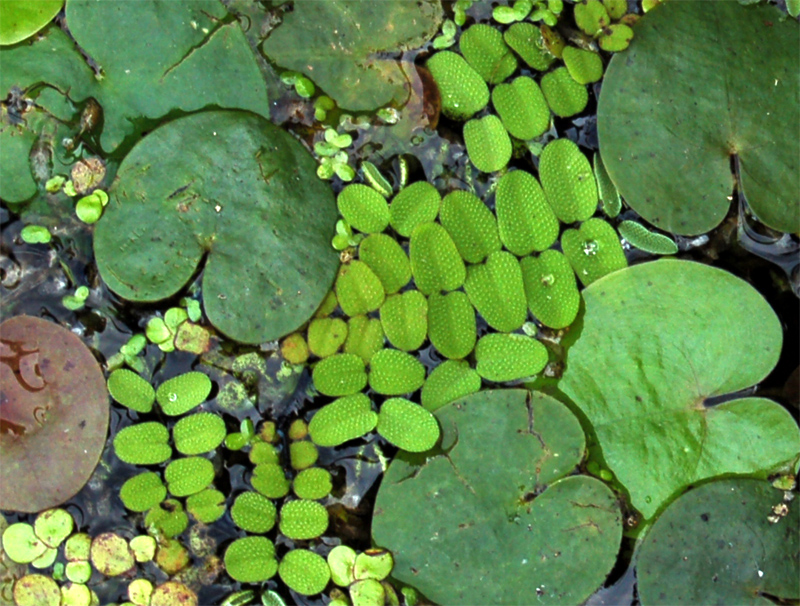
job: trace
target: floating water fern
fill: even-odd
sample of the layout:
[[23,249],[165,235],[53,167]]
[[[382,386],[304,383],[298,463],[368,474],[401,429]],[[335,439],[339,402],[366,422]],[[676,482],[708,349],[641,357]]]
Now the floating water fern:
[[489,100],[489,90],[484,80],[465,60],[462,56],[451,51],[441,51],[431,56],[426,65],[434,78],[441,94],[442,104],[442,112],[447,116],[455,120],[463,121],[467,120],[487,105]]
[[156,392],[156,398],[164,414],[171,416],[177,416],[185,413],[202,403],[210,394],[212,387],[209,377],[203,373],[194,371],[182,374],[168,380],[161,384]]
[[502,332],[510,332],[521,327],[527,316],[527,305],[519,261],[511,254],[505,251],[498,251],[489,255],[485,264],[469,266],[464,288],[471,302],[492,328]]
[[476,369],[479,375],[488,380],[501,382],[517,380],[532,376],[540,372],[546,365],[548,358],[547,350],[543,344],[536,340],[521,334],[505,334],[496,333],[483,336],[475,347]]
[[312,320],[308,328],[308,348],[311,353],[321,358],[327,357],[336,353],[345,342],[348,335],[348,329],[347,324],[342,318],[319,318]]
[[554,114],[560,117],[571,117],[583,111],[588,103],[588,93],[585,86],[580,84],[573,79],[566,68],[560,67],[542,76],[541,88],[547,102]]
[[327,563],[323,557],[316,553],[305,549],[295,549],[286,554],[279,564],[278,573],[285,584],[293,590],[302,595],[312,595],[323,591],[330,579],[330,570]]
[[463,360],[446,360],[434,368],[428,377],[421,392],[421,405],[432,412],[451,402],[481,390],[481,376]]
[[225,569],[232,578],[243,583],[258,583],[268,580],[277,573],[278,565],[275,555],[275,546],[268,538],[257,536],[249,536],[237,539],[227,547],[224,557]]
[[517,69],[517,60],[503,39],[502,35],[497,29],[485,24],[475,24],[462,33],[459,43],[459,48],[463,56],[472,68],[489,84],[496,84],[502,82]]
[[331,396],[342,396],[355,394],[367,385],[367,377],[363,359],[355,354],[334,354],[322,360],[315,366],[312,374],[315,386],[321,393]]
[[511,142],[500,118],[492,114],[473,119],[465,124],[463,132],[464,140],[470,160],[481,171],[487,173],[498,171],[506,167],[511,157],[512,151]]
[[167,491],[158,473],[147,471],[127,479],[120,489],[120,498],[127,509],[136,512],[144,512],[157,505],[166,498]]
[[594,157],[594,171],[602,210],[608,217],[613,218],[619,215],[622,207],[622,201],[619,193],[610,178],[605,167],[600,154],[596,153]]
[[558,220],[552,210],[538,181],[526,171],[517,170],[508,173],[499,180],[496,195],[496,209],[500,238],[507,249],[518,256],[524,256],[532,252],[548,249],[558,238],[559,225]]
[[377,233],[382,231],[389,225],[389,210],[387,202],[383,195],[374,189],[362,184],[349,184],[338,194],[337,201],[339,212],[349,225],[364,233]]
[[286,502],[280,509],[279,522],[279,528],[282,534],[294,540],[302,540],[311,539],[321,536],[328,528],[328,513],[325,507],[315,501],[301,499]]
[[451,359],[461,359],[470,354],[475,345],[477,334],[475,312],[466,294],[460,291],[456,291],[445,295],[433,294],[428,299],[428,327],[430,340],[434,347],[444,356]]
[[508,84],[498,84],[492,91],[492,102],[506,129],[512,136],[522,140],[528,140],[542,135],[548,128],[550,121],[550,110],[539,86],[532,78],[521,75]]
[[665,235],[656,233],[649,230],[641,224],[634,221],[622,221],[618,227],[620,235],[628,241],[634,247],[649,253],[663,255],[671,255],[678,252],[678,247],[674,240]]
[[415,357],[405,352],[394,349],[385,349],[375,353],[370,362],[369,385],[377,393],[384,395],[400,395],[414,392],[421,387],[425,379],[425,368]]
[[272,529],[276,521],[277,511],[275,506],[271,500],[256,492],[249,491],[240,494],[235,500],[230,511],[233,522],[240,528],[248,532],[259,534],[265,533]]
[[359,258],[373,271],[380,281],[386,294],[394,294],[407,284],[411,278],[411,267],[408,257],[396,240],[385,234],[372,234],[363,240],[359,246]]
[[400,294],[388,297],[380,309],[380,321],[388,339],[397,349],[405,351],[413,351],[419,349],[427,336],[427,301],[423,294],[416,290],[410,290]]
[[412,234],[409,247],[412,272],[418,289],[425,294],[435,293],[457,289],[462,285],[466,276],[466,269],[454,242],[446,230],[439,223],[426,223],[417,226]]
[[118,369],[111,373],[108,378],[107,385],[110,395],[119,403],[138,412],[147,413],[151,411],[155,398],[155,392],[151,384],[142,378],[138,374],[126,369]]
[[627,266],[627,262],[616,232],[607,222],[597,218],[592,218],[582,224],[578,230],[572,229],[565,231],[561,240],[563,251],[582,283],[587,285],[607,274]]
[[378,417],[377,431],[390,442],[402,449],[411,452],[422,452],[428,450],[434,446],[439,437],[440,432],[438,423],[431,413],[420,405],[403,398],[390,398],[383,403]]
[[598,54],[594,52],[570,46],[566,46],[563,52],[563,59],[566,67],[569,73],[576,82],[583,85],[599,81],[602,77],[603,73],[603,69],[602,60]]
[[366,395],[360,393],[338,399],[332,403],[326,405],[313,416],[309,424],[310,438],[317,444],[324,447],[337,446],[352,439],[360,437],[373,430],[377,422],[377,414],[373,411],[371,402]]
[[575,319],[580,308],[580,294],[578,290],[574,271],[565,256],[556,250],[546,250],[537,257],[526,257],[520,261],[527,300],[530,311],[543,325],[557,329],[568,327]]
[[341,267],[335,284],[336,295],[342,310],[350,317],[366,313],[378,309],[384,300],[385,292],[380,280],[365,262],[355,260]]
[[344,348],[345,353],[358,355],[365,363],[369,362],[374,353],[381,349],[384,343],[384,331],[381,323],[378,319],[370,318],[365,315],[359,315],[349,319],[348,324],[348,336]]
[[175,459],[168,464],[164,472],[164,477],[166,481],[168,490],[173,496],[184,497],[197,493],[213,482],[214,474],[213,464],[207,459],[196,456]]
[[411,184],[400,191],[393,199],[390,206],[390,224],[397,233],[405,237],[410,237],[417,225],[434,221],[439,213],[441,197],[438,191],[427,181],[420,181]]
[[597,207],[598,195],[593,172],[589,163],[576,144],[568,139],[557,139],[548,143],[541,155],[539,167],[540,180],[549,202],[559,220],[565,223],[584,221],[593,215]]
[[504,34],[504,40],[523,60],[530,67],[539,71],[546,71],[557,57],[547,50],[540,29],[529,23],[521,22],[512,24]]
[[441,202],[440,221],[453,240],[459,253],[464,260],[470,263],[480,263],[491,253],[501,248],[501,243],[498,234],[497,221],[491,211],[477,196],[467,191],[456,190],[447,194]]
[[177,451],[185,455],[196,455],[214,450],[222,443],[226,435],[225,423],[219,415],[209,412],[200,412],[180,419],[172,429],[174,443]]

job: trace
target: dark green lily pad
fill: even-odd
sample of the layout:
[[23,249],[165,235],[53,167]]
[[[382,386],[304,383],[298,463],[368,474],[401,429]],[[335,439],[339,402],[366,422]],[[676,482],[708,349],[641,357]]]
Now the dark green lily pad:
[[92,353],[75,334],[60,326],[42,319],[28,316],[15,316],[0,324],[0,442],[0,509],[33,512],[54,507],[75,495],[88,480],[95,468],[105,445],[109,414],[109,398],[102,372]]
[[583,457],[584,437],[578,421],[565,406],[546,395],[517,390],[479,392],[435,412],[443,430],[442,447],[447,456],[431,456],[420,466],[396,457],[385,474],[377,497],[372,527],[374,543],[392,551],[395,561],[394,578],[413,585],[434,602],[446,604],[478,604],[581,603],[602,583],[614,563],[621,538],[621,515],[613,493],[599,481],[585,476],[565,477]]
[[125,157],[109,194],[110,201],[95,230],[94,248],[100,273],[110,288],[123,297],[137,301],[156,301],[175,294],[185,285],[207,254],[203,277],[204,308],[210,321],[227,336],[246,343],[259,343],[287,335],[312,316],[332,284],[338,261],[330,245],[337,212],[329,186],[313,176],[316,162],[289,134],[257,116],[239,111],[202,112],[169,123],[153,131]]
[[646,536],[640,550],[636,567],[640,600],[643,605],[692,606],[698,604],[766,604],[781,601],[796,601],[800,596],[800,577],[797,573],[797,563],[800,558],[800,510],[795,503],[784,503],[783,492],[775,489],[767,482],[750,479],[728,479],[702,485],[677,498],[656,521]]
[[800,185],[800,114],[795,110],[800,96],[796,57],[785,50],[800,47],[800,29],[796,20],[786,19],[772,6],[742,6],[738,3],[668,2],[641,18],[629,49],[615,56],[609,65],[598,105],[598,133],[606,169],[627,203],[645,219],[664,230],[684,235],[702,234],[717,226],[727,214],[735,179],[731,172],[731,157],[737,158],[742,191],[757,218],[772,228],[788,232],[800,232],[800,207],[796,201]]
[[608,467],[629,492],[633,506],[649,519],[681,489],[705,479],[731,473],[762,476],[792,466],[800,454],[800,430],[788,411],[770,400],[756,397],[734,398],[712,406],[706,400],[742,390],[761,381],[775,366],[781,350],[782,332],[778,319],[766,301],[750,285],[722,270],[691,262],[665,259],[618,271],[592,283],[582,292],[586,308],[582,333],[570,350],[560,388],[580,407],[592,425]]
[[398,60],[379,58],[381,51],[396,52],[421,46],[437,33],[443,13],[439,0],[424,0],[412,3],[394,0],[379,3],[355,0],[334,0],[321,3],[298,2],[292,11],[284,14],[283,22],[274,30],[263,44],[263,52],[281,67],[305,74],[319,86],[343,108],[352,111],[373,110],[394,100],[401,101],[408,95],[403,87],[406,80]]

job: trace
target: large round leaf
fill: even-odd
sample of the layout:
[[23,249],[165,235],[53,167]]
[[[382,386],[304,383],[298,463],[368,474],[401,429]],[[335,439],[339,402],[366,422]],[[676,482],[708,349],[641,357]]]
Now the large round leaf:
[[32,35],[43,28],[46,24],[52,20],[62,7],[64,0],[37,0],[33,2],[29,0],[4,0],[0,5],[0,45],[14,44]]
[[637,561],[637,574],[640,600],[643,605],[693,606],[697,604],[774,604],[780,601],[795,602],[800,598],[800,578],[797,568],[800,557],[800,510],[795,503],[784,503],[783,492],[774,489],[766,482],[750,479],[728,479],[702,485],[679,497],[656,521],[643,542]]
[[519,390],[480,391],[435,412],[443,430],[442,453],[415,464],[399,457],[390,465],[377,496],[372,529],[375,543],[392,551],[395,559],[394,577],[417,588],[434,602],[445,604],[480,604],[581,603],[602,583],[614,563],[621,539],[621,515],[612,492],[598,480],[583,476],[566,477],[583,457],[584,437],[577,419],[565,406],[546,395]]
[[94,246],[100,273],[110,288],[122,297],[137,301],[156,301],[175,294],[186,284],[207,254],[203,278],[204,307],[211,322],[230,338],[253,344],[281,337],[300,326],[311,316],[329,290],[337,268],[337,256],[329,244],[334,232],[336,205],[328,185],[315,177],[315,161],[291,136],[257,115],[233,111],[202,112],[174,121],[152,132],[125,157],[109,194],[110,202],[96,228]]
[[722,270],[687,261],[661,260],[624,269],[593,282],[583,292],[586,309],[582,333],[570,350],[560,388],[582,409],[595,432],[607,464],[630,494],[632,505],[649,519],[678,491],[703,479],[729,474],[763,474],[790,465],[800,453],[800,431],[788,411],[770,400],[756,397],[736,398],[716,405],[708,400],[750,387],[763,379],[776,364],[781,350],[782,335],[779,320],[761,295],[745,282]]
[[731,172],[731,156],[737,157],[742,190],[758,218],[771,227],[788,232],[800,232],[800,207],[796,202],[800,184],[800,111],[800,87],[795,50],[800,46],[800,29],[796,20],[785,19],[772,6],[743,6],[735,2],[666,2],[640,19],[630,48],[614,56],[607,71],[598,105],[598,126],[600,145],[608,172],[627,202],[647,220],[668,231],[686,235],[703,233],[717,226],[727,213],[734,181]]
[[108,394],[101,369],[90,351],[75,334],[51,322],[28,316],[15,316],[0,324],[0,488],[0,509],[33,512],[54,507],[75,495],[88,480],[97,464],[105,444],[109,415]]

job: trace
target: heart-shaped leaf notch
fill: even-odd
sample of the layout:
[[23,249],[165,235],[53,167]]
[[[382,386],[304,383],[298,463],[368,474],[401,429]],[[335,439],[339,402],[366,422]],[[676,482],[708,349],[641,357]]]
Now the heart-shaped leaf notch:
[[204,308],[212,324],[232,339],[247,343],[259,343],[284,336],[308,320],[329,290],[339,262],[330,244],[336,220],[336,205],[328,185],[314,177],[315,160],[288,134],[257,115],[236,111],[215,111],[195,114],[169,123],[153,131],[126,156],[109,193],[110,201],[95,231],[94,248],[100,273],[111,289],[124,298],[136,301],[156,301],[173,295],[187,283],[207,255],[203,277]]
[[782,337],[781,325],[768,303],[749,284],[722,270],[692,262],[665,259],[620,270],[594,282],[583,291],[586,310],[581,335],[569,351],[560,389],[584,412],[597,437],[607,464],[630,494],[632,505],[649,519],[680,490],[703,479],[730,474],[765,475],[789,467],[800,455],[800,430],[786,409],[767,399],[754,397],[728,398],[721,404],[715,399],[755,385],[771,371],[780,356]]
[[534,595],[542,603],[581,603],[603,582],[614,563],[621,539],[621,514],[612,492],[596,479],[580,475],[567,477],[584,456],[584,436],[577,419],[564,405],[544,394],[522,390],[499,390],[476,393],[437,410],[436,415],[443,429],[442,450],[429,452],[424,460],[400,454],[389,466],[377,497],[372,527],[375,543],[392,551],[395,559],[394,578],[413,585],[434,602],[450,604],[528,604]]

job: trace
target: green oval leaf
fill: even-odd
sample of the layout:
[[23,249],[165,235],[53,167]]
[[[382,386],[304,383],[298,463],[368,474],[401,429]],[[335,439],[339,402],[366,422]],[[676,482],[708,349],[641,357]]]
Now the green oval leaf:
[[425,379],[425,367],[417,358],[405,352],[394,349],[385,349],[375,353],[370,362],[369,385],[377,393],[384,395],[398,395],[412,393],[421,387]]
[[565,46],[562,57],[571,77],[577,82],[584,85],[599,81],[603,75],[603,67],[602,60],[597,52],[581,49],[571,46]]
[[332,481],[331,474],[328,470],[317,467],[303,470],[293,479],[293,490],[299,498],[313,500],[325,498],[332,489]]
[[477,72],[466,62],[462,56],[450,51],[441,51],[431,56],[426,65],[432,75],[440,92],[442,107],[442,113],[453,120],[462,121],[467,120],[487,105],[489,100],[489,90],[485,82]]
[[516,170],[506,174],[499,180],[496,195],[496,209],[500,238],[507,249],[518,256],[523,256],[535,251],[548,249],[556,240],[559,232],[559,222],[552,210],[538,181],[526,171]]
[[348,334],[348,327],[346,322],[340,318],[318,318],[312,320],[308,328],[308,349],[314,354],[321,358],[327,357],[336,353],[339,349],[346,341]]
[[383,348],[384,342],[384,332],[380,320],[362,315],[351,317],[348,323],[348,336],[344,348],[345,353],[358,355],[367,364],[373,355],[378,351]]
[[287,537],[294,540],[303,540],[316,538],[324,534],[328,527],[328,513],[324,506],[314,501],[300,499],[287,502],[281,507],[280,514],[279,531]]
[[172,449],[168,443],[169,435],[167,429],[163,424],[156,422],[145,422],[126,427],[118,432],[113,441],[114,449],[117,456],[123,462],[140,465],[148,465],[161,463],[169,459],[172,455]]
[[443,356],[453,359],[462,359],[471,353],[475,345],[477,334],[475,311],[466,294],[459,291],[444,295],[432,294],[428,300],[428,327],[430,340],[433,345]]
[[573,79],[566,68],[560,67],[542,76],[540,86],[548,104],[555,115],[564,118],[573,116],[582,112],[588,103],[588,93],[585,86],[580,84]]
[[309,431],[311,438],[315,444],[325,447],[337,446],[352,439],[358,438],[373,430],[377,422],[377,414],[373,411],[370,399],[365,394],[355,394],[347,397],[340,398],[331,403],[324,406],[314,414],[309,424]]
[[385,197],[373,188],[362,184],[350,184],[343,188],[336,199],[339,212],[349,225],[358,230],[365,233],[380,233],[389,225],[389,209]]
[[196,455],[211,451],[217,448],[225,438],[226,432],[225,422],[219,415],[209,412],[200,412],[180,419],[172,429],[175,448],[183,455]]
[[400,294],[388,297],[380,309],[380,321],[387,337],[391,344],[399,350],[412,351],[419,349],[427,337],[427,318],[428,308],[427,301],[422,293],[416,290],[410,290]]
[[481,379],[477,372],[469,366],[468,362],[461,360],[446,360],[435,367],[426,380],[421,392],[421,402],[423,407],[432,412],[451,402],[476,392],[481,388]]
[[539,28],[530,23],[521,22],[512,24],[504,34],[504,40],[523,60],[530,67],[539,71],[546,71],[557,57],[548,51]]
[[492,102],[506,129],[512,136],[522,140],[528,140],[538,137],[546,132],[550,123],[550,109],[539,86],[532,78],[521,75],[508,84],[499,84],[492,90]]
[[634,221],[630,221],[626,220],[621,222],[618,227],[620,235],[628,241],[634,247],[653,254],[668,255],[674,254],[678,252],[678,247],[674,240],[665,235],[656,233],[649,230],[644,226]]
[[317,553],[304,549],[294,549],[286,554],[281,561],[278,570],[280,576],[284,583],[294,591],[302,595],[312,595],[322,592],[329,582],[331,575],[328,565],[325,559]]
[[528,307],[533,315],[545,326],[555,329],[566,328],[576,319],[579,310],[581,298],[578,290],[574,271],[564,255],[554,250],[546,250],[537,257],[526,257],[520,261]]
[[578,277],[584,285],[589,285],[594,281],[604,276],[627,266],[627,262],[618,237],[613,228],[604,220],[597,218],[592,218],[582,224],[578,230],[572,229],[566,230],[562,235],[561,243],[564,254],[569,261]]
[[420,181],[411,184],[400,191],[393,199],[390,206],[390,224],[397,233],[404,237],[410,237],[416,226],[420,224],[434,221],[438,215],[441,197],[435,187],[426,181]]
[[408,257],[396,240],[385,234],[372,234],[363,240],[359,246],[359,258],[370,267],[382,284],[386,294],[393,294],[397,292],[411,280],[411,267]]
[[527,318],[527,304],[520,265],[516,257],[505,251],[498,251],[490,254],[484,264],[469,266],[464,288],[471,302],[491,327],[502,332],[510,332],[521,327]]
[[340,268],[335,287],[337,297],[342,310],[350,317],[366,313],[378,309],[384,300],[385,292],[380,280],[364,261],[354,260]]
[[27,0],[4,0],[0,6],[0,45],[10,45],[21,41],[31,36],[40,30],[54,18],[64,4],[64,0],[38,0],[34,3]]
[[320,393],[331,396],[342,396],[354,394],[362,390],[367,385],[367,377],[364,362],[358,355],[344,353],[346,354],[336,354],[326,358],[317,363],[312,373],[313,384]]
[[435,417],[426,409],[415,403],[403,398],[390,398],[382,404],[378,417],[377,430],[380,435],[396,446],[409,452],[423,452],[432,448],[436,443],[440,435],[440,429]]
[[214,477],[214,471],[213,464],[207,459],[200,457],[186,457],[171,461],[164,471],[164,476],[169,491],[173,496],[180,497],[188,496],[199,492],[210,484]]
[[267,532],[273,528],[277,515],[277,510],[271,500],[256,492],[249,491],[240,494],[234,502],[231,508],[231,517],[235,525],[248,532],[259,534]]
[[546,347],[536,339],[520,334],[509,334],[493,333],[481,337],[475,348],[476,370],[480,376],[491,381],[500,382],[513,381],[533,376],[540,372],[548,362],[548,355]]
[[570,223],[587,220],[593,215],[597,207],[598,199],[597,187],[591,166],[576,144],[568,139],[556,139],[546,145],[540,157],[539,174],[547,199],[558,219],[564,223]]
[[417,226],[412,234],[409,246],[412,271],[417,288],[426,295],[443,291],[455,290],[462,285],[466,276],[466,269],[453,240],[444,228],[437,223],[426,223]]
[[151,411],[155,398],[155,392],[151,384],[133,371],[126,369],[118,369],[110,374],[107,383],[109,393],[119,403],[138,412],[147,413]]
[[598,190],[599,197],[601,202],[601,208],[606,215],[610,218],[614,218],[619,215],[622,208],[622,201],[619,193],[610,178],[605,167],[600,154],[596,153],[594,157],[594,169]]
[[486,24],[474,24],[463,32],[459,41],[459,48],[463,56],[472,68],[489,84],[496,84],[502,82],[517,69],[517,59],[506,44],[500,31]]
[[261,463],[255,467],[251,481],[252,487],[265,496],[271,499],[278,499],[284,497],[289,491],[289,482],[286,477],[283,469],[278,463]]
[[268,580],[277,573],[278,565],[275,555],[275,546],[268,538],[257,536],[250,536],[237,539],[229,545],[225,552],[224,559],[225,568],[228,574],[237,581],[244,583],[258,583]]
[[208,376],[202,372],[192,371],[172,378],[161,384],[156,391],[156,398],[164,414],[171,416],[178,416],[194,408],[204,401],[211,392],[212,384]]
[[471,161],[481,172],[489,173],[501,170],[506,167],[511,157],[512,151],[512,145],[507,133],[500,119],[496,116],[491,114],[483,117],[470,120],[464,125],[463,134],[465,145]]
[[167,491],[158,474],[153,472],[144,472],[125,481],[120,490],[120,497],[125,507],[130,510],[136,512],[144,512],[156,506],[166,498]]
[[453,240],[459,253],[464,260],[470,263],[478,263],[482,261],[491,253],[500,249],[501,245],[495,216],[482,200],[469,191],[456,190],[447,194],[442,201],[441,205],[440,218],[441,223]]

